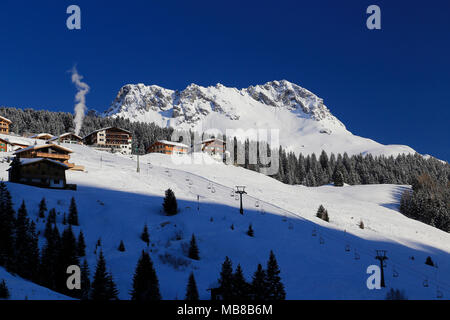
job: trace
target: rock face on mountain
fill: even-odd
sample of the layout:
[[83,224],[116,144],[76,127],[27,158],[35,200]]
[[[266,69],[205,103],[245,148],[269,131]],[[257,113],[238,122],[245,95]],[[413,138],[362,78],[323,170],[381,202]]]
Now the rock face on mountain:
[[344,124],[332,114],[324,104],[323,100],[308,90],[285,80],[268,82],[262,85],[251,86],[243,89],[230,88],[219,84],[215,86],[205,87],[192,84],[182,91],[169,90],[155,85],[147,86],[143,84],[127,84],[121,88],[110,108],[103,115],[127,118],[132,121],[153,122],[164,127],[170,126],[179,129],[190,129],[203,132],[214,128],[226,133],[227,129],[279,129],[280,144],[294,151],[306,154],[323,150],[328,152],[356,154],[365,153],[392,155],[416,152],[407,146],[392,145],[384,146],[374,141],[356,136],[347,130]]

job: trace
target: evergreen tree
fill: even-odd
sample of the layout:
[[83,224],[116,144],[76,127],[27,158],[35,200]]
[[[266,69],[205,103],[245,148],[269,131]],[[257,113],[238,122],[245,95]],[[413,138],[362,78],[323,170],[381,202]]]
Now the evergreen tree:
[[125,247],[123,242],[121,239],[118,249],[118,251],[123,252],[125,252]]
[[199,296],[197,287],[193,272],[190,273],[192,274],[190,274],[187,287],[186,292],[185,300],[191,301],[195,301],[199,300]]
[[252,279],[251,290],[254,296],[255,301],[256,300],[266,300],[268,297],[266,278],[266,273],[261,264],[258,264],[257,270],[255,272]]
[[21,178],[21,161],[18,157],[14,157],[13,160],[10,165],[10,172],[9,179],[10,177],[10,182],[19,182]]
[[97,264],[93,280],[91,286],[91,299],[94,300],[105,301],[109,300],[110,296],[110,285],[109,281],[110,281],[108,273],[106,269],[106,262],[102,251],[100,251],[99,257],[97,261]]
[[7,270],[12,271],[15,265],[14,262],[14,237],[16,221],[15,220],[15,213],[12,205],[12,201],[11,196],[9,192],[6,187],[6,183],[0,182],[0,249],[0,266],[4,266]]
[[286,295],[283,284],[282,284],[280,276],[279,277],[280,271],[274,254],[271,250],[269,259],[267,264],[266,279],[268,295],[268,300],[284,300]]
[[339,187],[340,187],[344,186],[344,177],[342,173],[343,172],[339,170],[339,172],[338,170],[334,176],[334,186]]
[[77,242],[77,253],[78,257],[83,257],[86,255],[85,251],[86,247],[84,237],[84,235],[82,231],[80,231]]
[[45,213],[47,210],[46,202],[45,198],[42,198],[42,199],[39,204],[39,212],[38,214],[39,218],[45,218]]
[[224,300],[229,300],[233,298],[233,272],[232,263],[228,256],[225,259],[224,263],[222,265],[222,269],[221,271],[219,280],[218,280],[222,294]]
[[433,261],[431,257],[429,255],[426,259],[425,264],[433,267],[435,266]]
[[136,267],[135,273],[133,277],[133,288],[131,294],[131,300],[147,301],[154,300],[160,300],[161,298],[159,287],[159,282],[152,262],[148,253],[143,250]]
[[195,236],[193,233],[190,243],[190,245],[188,253],[188,257],[195,260],[200,260],[199,254],[199,250],[197,245]]
[[248,229],[247,231],[247,235],[251,237],[255,236],[254,235],[254,231],[252,227],[252,224],[250,224]]
[[52,224],[56,223],[56,212],[55,208],[51,208],[53,209],[50,209],[47,220],[48,223]]
[[327,222],[329,222],[329,218],[327,210],[322,206],[324,205],[320,205],[318,210],[316,214],[317,217]]
[[69,225],[63,232],[61,238],[61,247],[59,253],[59,263],[57,273],[57,287],[59,291],[64,293],[70,296],[75,296],[73,295],[77,293],[68,289],[66,285],[66,271],[68,266],[73,265],[79,265],[79,261],[77,243],[76,239],[73,233],[71,225]]
[[148,228],[146,224],[145,223],[143,231],[141,235],[141,240],[145,242],[147,245],[148,247],[149,245],[150,240],[149,235]]
[[239,263],[234,274],[233,275],[233,279],[232,283],[233,291],[232,289],[233,294],[233,298],[239,300],[247,300],[249,297],[249,285],[245,279],[243,273],[243,272],[241,267]]
[[40,261],[39,273],[40,283],[44,286],[53,290],[57,290],[57,277],[59,281],[60,269],[60,262],[59,260],[61,248],[61,241],[59,231],[55,225],[52,229],[52,225],[47,221],[46,231],[44,235],[46,239],[46,243],[42,251],[41,262]]
[[69,225],[73,225],[77,226],[79,225],[78,218],[78,212],[76,204],[74,197],[72,197],[69,209],[69,213],[68,220]]
[[8,288],[4,279],[2,279],[2,281],[0,283],[0,299],[6,299],[6,300],[10,298],[10,293]]
[[113,279],[113,277],[111,273],[108,273],[107,276],[107,300],[118,300],[118,296],[119,292],[115,283]]
[[89,298],[91,284],[90,281],[90,273],[88,264],[85,258],[81,267],[81,287],[80,298],[83,300],[88,300]]
[[177,202],[174,192],[170,189],[167,189],[165,192],[165,196],[164,200],[163,205],[164,210],[167,215],[173,215],[177,214],[178,211]]
[[63,225],[67,225],[66,213],[63,214],[63,219],[62,223]]

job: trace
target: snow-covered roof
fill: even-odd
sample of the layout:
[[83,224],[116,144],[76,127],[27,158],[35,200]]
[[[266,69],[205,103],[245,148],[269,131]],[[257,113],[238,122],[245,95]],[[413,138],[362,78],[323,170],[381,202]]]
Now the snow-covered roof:
[[27,165],[43,161],[48,161],[55,164],[68,168],[69,167],[65,164],[61,162],[54,160],[46,158],[27,158],[23,159],[20,159],[20,164],[23,165]]
[[210,138],[212,139],[208,139],[201,141],[200,145],[201,144],[204,144],[209,142],[218,141],[222,143],[226,143],[221,139],[215,138]]
[[69,132],[68,133],[64,133],[59,136],[56,136],[50,139],[49,141],[54,141],[60,139],[62,139],[67,136],[71,135],[77,138],[78,139],[82,140],[83,139],[79,136],[73,133]]
[[110,129],[117,129],[128,133],[131,134],[131,132],[125,129],[124,129],[117,127],[108,127],[104,128],[93,131],[84,137],[83,139],[91,135],[100,131],[102,131]]
[[19,138],[14,137],[12,136],[10,137],[0,136],[0,140],[2,140],[10,144],[15,145],[22,145],[29,146],[30,144],[30,143],[26,141]]
[[12,121],[2,116],[0,116],[0,119],[9,123],[12,123]]
[[186,145],[181,143],[169,141],[167,140],[158,140],[157,142],[169,145],[177,146],[181,147],[188,148],[190,147]]
[[14,154],[18,154],[24,152],[24,151],[35,150],[48,147],[53,147],[58,149],[63,150],[69,153],[72,153],[73,151],[71,149],[63,147],[62,146],[51,143],[50,144],[38,145],[33,145],[26,148],[21,149],[16,151]]
[[30,137],[31,138],[40,138],[46,136],[54,137],[52,136],[54,135],[47,133],[38,133],[40,134],[36,134]]

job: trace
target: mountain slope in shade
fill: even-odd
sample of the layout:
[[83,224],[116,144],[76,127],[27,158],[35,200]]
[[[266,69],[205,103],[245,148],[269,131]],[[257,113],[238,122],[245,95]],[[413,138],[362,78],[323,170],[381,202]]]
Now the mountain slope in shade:
[[227,129],[279,129],[280,144],[296,152],[307,154],[314,152],[319,153],[323,150],[336,153],[363,154],[370,153],[374,155],[396,155],[402,153],[416,153],[411,147],[400,145],[383,145],[375,141],[357,136],[348,131],[343,123],[333,115],[320,98],[311,92],[286,80],[273,81],[239,90],[218,84],[216,86],[204,87],[192,84],[182,91],[169,90],[155,85],[149,86],[128,84],[121,88],[110,109],[105,112],[103,116],[121,117],[140,122],[155,123],[160,126],[195,130],[203,132],[209,129],[218,129],[225,133]]

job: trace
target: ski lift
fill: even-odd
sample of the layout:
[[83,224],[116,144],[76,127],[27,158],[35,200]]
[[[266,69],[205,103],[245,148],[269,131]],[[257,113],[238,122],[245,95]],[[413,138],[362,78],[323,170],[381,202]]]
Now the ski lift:
[[258,209],[259,205],[259,201],[257,200],[255,203],[255,207],[257,207]]
[[212,193],[215,193],[216,191],[214,187],[212,187],[211,190]]
[[316,234],[316,229],[314,228],[312,232],[312,236],[314,237],[318,234]]
[[236,194],[235,196],[235,200],[239,200],[239,195]]
[[191,179],[189,182],[190,187],[191,186],[193,185],[193,181]]
[[319,240],[320,244],[324,244],[324,240],[321,236]]
[[437,289],[437,293],[436,297],[439,299],[443,298],[443,294],[442,291],[439,290],[439,286]]
[[428,281],[426,278],[423,282],[423,286],[425,287],[429,287]]
[[345,251],[348,252],[350,251],[350,246],[348,243],[345,247]]
[[233,189],[230,194],[231,197],[234,197],[235,196],[234,191]]
[[211,189],[211,184],[208,184],[207,189]]
[[357,260],[361,259],[360,258],[360,255],[355,251],[354,259]]

